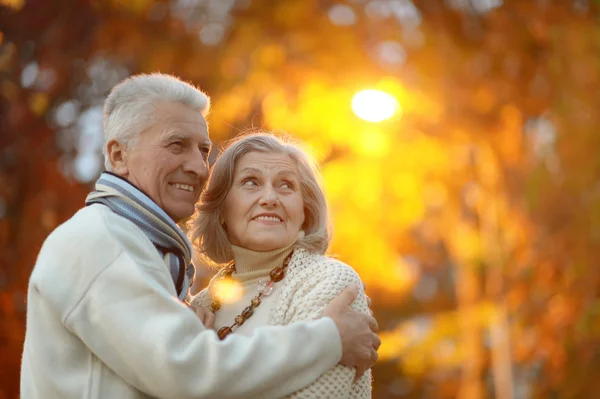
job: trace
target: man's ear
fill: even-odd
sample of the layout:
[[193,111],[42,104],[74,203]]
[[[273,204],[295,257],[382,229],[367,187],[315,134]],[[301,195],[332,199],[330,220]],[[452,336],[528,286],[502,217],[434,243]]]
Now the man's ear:
[[127,150],[126,146],[116,140],[112,139],[107,144],[107,152],[112,168],[112,172],[123,177],[127,177],[129,172],[127,164]]

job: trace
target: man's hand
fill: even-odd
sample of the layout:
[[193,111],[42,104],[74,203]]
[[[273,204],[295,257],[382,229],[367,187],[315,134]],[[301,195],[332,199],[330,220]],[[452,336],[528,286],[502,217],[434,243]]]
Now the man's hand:
[[356,372],[355,381],[363,375],[365,371],[372,367],[376,362],[378,358],[377,351],[381,343],[380,338],[375,334],[378,330],[378,324],[374,317],[355,311],[349,308],[358,295],[358,287],[354,284],[345,289],[335,298],[330,302],[324,310],[324,316],[332,317],[337,327],[341,338],[342,346],[342,357],[340,364],[347,366],[356,368]]
[[204,326],[208,329],[212,329],[214,326],[215,318],[215,314],[208,309],[200,306],[196,306],[190,305],[190,308],[197,314]]

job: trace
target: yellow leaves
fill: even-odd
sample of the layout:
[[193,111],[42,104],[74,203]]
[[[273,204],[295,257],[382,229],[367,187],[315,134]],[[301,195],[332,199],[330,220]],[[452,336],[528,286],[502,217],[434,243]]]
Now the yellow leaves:
[[246,114],[250,112],[251,103],[250,98],[250,94],[245,91],[244,88],[236,88],[228,92],[222,94],[218,97],[212,97],[211,100],[212,101],[210,114],[208,118],[212,136],[212,134],[216,127],[218,132],[223,130],[223,128],[233,123],[240,114]]
[[270,44],[260,47],[254,54],[260,66],[267,68],[277,67],[281,65],[285,60],[286,56],[284,48],[280,45],[276,44]]
[[[375,84],[374,88],[385,92],[396,98],[404,114],[414,116],[423,117],[431,123],[435,123],[441,120],[444,112],[444,104],[432,96],[432,93],[425,93],[406,89],[400,80],[392,77],[385,77]],[[395,121],[394,117],[391,121]]]
[[438,208],[443,206],[446,202],[448,198],[448,191],[444,185],[439,182],[433,182],[426,185],[424,192],[424,199],[425,203],[434,208]]
[[314,0],[306,0],[301,2],[295,1],[272,2],[269,6],[274,8],[275,21],[283,26],[290,27],[296,26],[304,24],[306,20],[313,20],[321,13],[319,13]]
[[461,319],[466,316],[483,329],[493,329],[498,323],[499,307],[490,301],[483,301],[466,310],[464,314],[458,311],[453,311],[442,313],[427,317],[418,317],[402,323],[392,330],[384,331],[379,334],[382,342],[379,352],[380,360],[385,362],[400,358],[403,372],[411,374],[420,374],[424,369],[432,366],[453,368],[459,366],[467,360],[466,343],[462,339]]
[[500,166],[499,166],[495,155],[489,147],[485,146],[477,146],[477,156],[478,178],[484,185],[492,187],[496,185],[500,177]]
[[380,129],[373,128],[372,129],[356,132],[357,136],[354,141],[350,142],[350,146],[354,152],[371,157],[380,157],[386,155],[391,149],[389,136]]
[[356,270],[367,287],[367,293],[380,304],[391,306],[398,303],[399,299],[405,296],[416,280],[414,272],[403,263],[398,261],[398,257],[382,234],[370,229],[370,226],[364,226],[365,223],[357,222],[359,235],[342,235],[335,234],[332,246],[332,252],[348,263]]
[[450,245],[450,247],[452,254],[459,262],[463,262],[469,264],[478,262],[481,258],[482,254],[482,241],[479,231],[469,224],[459,221],[457,221],[452,231],[448,231],[445,238]]
[[522,115],[519,109],[513,105],[507,105],[502,108],[500,113],[502,122],[501,129],[499,133],[499,139],[494,143],[499,152],[502,156],[503,160],[509,164],[515,165],[520,159],[523,146],[523,125],[524,123]]
[[246,66],[244,62],[241,57],[235,56],[231,56],[229,57],[225,57],[221,65],[220,70],[223,76],[227,79],[234,78],[242,76],[246,69]]
[[494,95],[488,87],[482,87],[475,91],[472,97],[472,104],[475,109],[479,112],[483,114],[487,114],[492,110],[496,103],[496,99]]
[[288,129],[288,119],[291,115],[286,95],[284,91],[280,90],[273,90],[264,98],[262,105],[263,113],[268,124],[268,125],[276,127],[284,130]]
[[500,115],[505,127],[508,129],[517,129],[521,130],[523,126],[523,118],[520,111],[516,106],[512,105],[505,105],[501,110]]
[[379,334],[381,341],[381,345],[378,352],[379,357],[379,361],[383,362],[393,360],[399,357],[406,349],[408,345],[409,341],[406,336],[402,334],[397,331],[383,331]]
[[0,6],[6,6],[16,11],[20,10],[25,4],[25,0],[0,0]]

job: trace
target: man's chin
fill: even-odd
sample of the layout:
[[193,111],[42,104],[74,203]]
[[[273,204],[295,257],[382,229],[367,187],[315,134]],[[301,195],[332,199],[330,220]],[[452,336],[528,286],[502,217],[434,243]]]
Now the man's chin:
[[183,205],[174,208],[170,211],[165,210],[168,215],[178,224],[185,223],[193,214],[195,209],[194,204],[182,206]]

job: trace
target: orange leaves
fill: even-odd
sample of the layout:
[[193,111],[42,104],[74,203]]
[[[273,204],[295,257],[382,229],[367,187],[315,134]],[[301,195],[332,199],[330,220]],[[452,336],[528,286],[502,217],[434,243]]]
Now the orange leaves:
[[48,95],[44,93],[34,93],[30,98],[29,105],[34,114],[38,116],[42,116],[45,115],[49,102]]
[[154,2],[153,0],[129,0],[125,1],[119,0],[109,0],[115,8],[123,10],[137,14],[141,14],[147,11]]
[[5,6],[10,8],[16,11],[20,10],[25,4],[25,0],[0,0],[0,6]]

